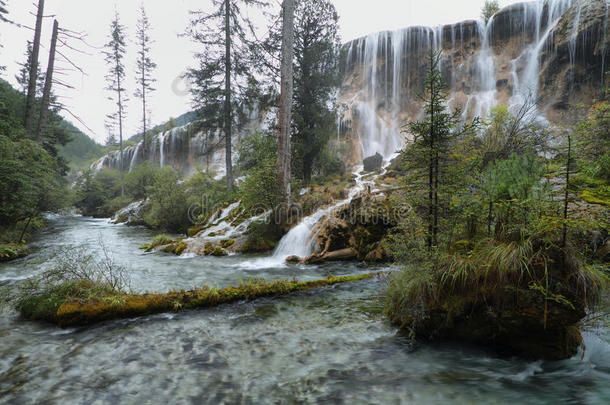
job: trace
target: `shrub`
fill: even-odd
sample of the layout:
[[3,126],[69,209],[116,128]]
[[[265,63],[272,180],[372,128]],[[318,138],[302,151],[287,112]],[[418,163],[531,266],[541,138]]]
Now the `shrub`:
[[171,167],[163,167],[155,173],[153,185],[149,189],[149,195],[151,202],[151,207],[150,212],[145,215],[145,220],[148,225],[152,227],[172,231],[180,231],[187,228],[189,223],[186,188],[184,184],[181,180],[181,175]]
[[96,258],[88,251],[82,247],[65,248],[56,254],[54,267],[37,277],[26,280],[17,292],[16,303],[16,308],[24,316],[30,319],[55,322],[57,311],[63,303],[72,301],[87,302],[95,300],[105,302],[120,302],[120,295],[128,292],[130,283],[125,268],[116,263],[106,248],[102,245],[102,258]]

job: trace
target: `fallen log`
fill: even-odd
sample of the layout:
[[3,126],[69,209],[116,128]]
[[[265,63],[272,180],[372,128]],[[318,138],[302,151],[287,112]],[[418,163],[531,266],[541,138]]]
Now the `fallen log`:
[[209,288],[203,288],[190,291],[176,292],[171,292],[164,294],[137,294],[121,295],[119,299],[107,300],[73,301],[63,303],[57,311],[55,321],[61,328],[89,325],[109,320],[129,318],[167,312],[173,312],[188,309],[208,308],[228,303],[265,297],[285,295],[294,292],[323,287],[336,284],[368,279],[383,273],[368,273],[360,275],[336,277],[311,281],[292,281],[280,280],[271,282],[257,281],[241,285],[237,287],[229,287],[221,289]]
[[335,251],[322,253],[320,254],[314,254],[309,256],[303,260],[303,263],[308,264],[325,263],[323,262],[332,261],[351,260],[356,258],[357,254],[355,250],[351,248],[346,248]]

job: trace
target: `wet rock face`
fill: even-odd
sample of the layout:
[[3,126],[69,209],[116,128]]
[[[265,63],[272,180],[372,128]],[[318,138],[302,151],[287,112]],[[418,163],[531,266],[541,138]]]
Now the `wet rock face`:
[[366,172],[373,172],[378,170],[382,168],[381,167],[383,162],[383,157],[381,154],[377,153],[373,156],[368,157],[363,160],[364,170]]
[[322,224],[317,234],[317,241],[320,251],[305,261],[312,263],[329,260],[347,260],[354,259],[367,262],[385,262],[392,259],[384,244],[385,238],[390,230],[396,226],[396,217],[386,197],[382,196],[365,195],[355,199],[347,206],[335,212],[333,216]]
[[479,21],[469,21],[438,27],[412,27],[397,31],[375,33],[346,44],[342,51],[341,69],[343,80],[339,96],[341,108],[340,139],[343,144],[344,159],[348,164],[357,165],[367,156],[378,152],[387,158],[404,144],[404,124],[421,119],[423,104],[420,97],[428,70],[427,60],[431,48],[442,53],[441,72],[449,87],[449,107],[462,109],[465,119],[486,116],[495,105],[507,105],[516,108],[530,98],[540,98],[538,113],[553,123],[565,125],[576,119],[569,114],[571,107],[581,103],[590,104],[604,86],[603,72],[607,70],[609,29],[608,6],[604,0],[541,0],[510,5],[502,10],[486,25]]

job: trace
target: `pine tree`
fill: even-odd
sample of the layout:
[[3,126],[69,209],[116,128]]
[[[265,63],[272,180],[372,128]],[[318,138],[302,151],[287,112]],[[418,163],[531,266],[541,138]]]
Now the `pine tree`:
[[[125,57],[126,49],[125,28],[120,22],[118,10],[110,26],[110,41],[105,45],[104,56],[109,69],[106,76],[107,86],[106,90],[112,93],[108,98],[117,104],[117,111],[107,115],[107,127],[116,129],[118,125],[120,156],[120,169],[122,174],[124,169],[123,152],[123,120],[126,114],[125,105],[126,99],[124,95],[126,90],[123,86],[126,74],[123,58]],[[124,184],[122,184],[122,193],[124,193]]]
[[332,3],[327,0],[298,1],[296,12],[295,78],[293,152],[302,169],[302,175],[305,183],[309,183],[314,165],[319,164],[319,158],[332,133],[336,135],[336,112],[334,108],[334,95],[339,83],[339,78],[337,65],[340,42],[338,31],[338,15]]
[[53,76],[55,68],[54,66],[59,27],[56,19],[54,22],[52,36],[46,75],[41,104],[37,130],[37,140],[39,144],[43,144],[43,136],[49,120],[49,112],[52,96],[52,92]]
[[222,128],[224,134],[226,163],[226,182],[229,189],[233,188],[232,159],[232,134],[235,121],[235,109],[246,100],[248,90],[254,81],[255,65],[251,50],[252,41],[247,38],[248,30],[252,28],[252,24],[245,15],[243,6],[264,6],[264,2],[257,0],[212,0],[212,12],[192,11],[193,18],[186,32],[191,39],[201,45],[202,51],[196,54],[199,64],[197,68],[190,69],[187,74],[193,85],[191,92],[202,130],[212,131]]
[[425,84],[425,94],[421,96],[425,103],[425,115],[422,121],[408,123],[407,132],[413,137],[407,152],[403,152],[403,158],[411,163],[411,169],[420,173],[425,179],[415,185],[416,190],[419,184],[424,184],[427,192],[427,201],[423,204],[427,213],[427,245],[429,250],[438,247],[439,227],[441,200],[441,187],[444,186],[442,168],[444,162],[448,160],[448,154],[452,141],[465,133],[474,129],[478,124],[478,119],[470,124],[461,126],[462,122],[461,112],[458,108],[452,112],[447,111],[448,87],[442,76],[440,69],[441,53],[435,53],[431,48],[429,58],[429,69]]
[[157,66],[151,59],[150,55],[151,49],[150,47],[153,42],[150,38],[149,32],[151,27],[142,2],[140,10],[140,17],[138,21],[136,35],[137,39],[136,44],[138,48],[138,58],[136,64],[136,80],[138,85],[134,94],[135,97],[141,99],[142,103],[142,117],[143,151],[144,159],[148,158],[149,141],[147,138],[147,118],[149,121],[151,117],[147,117],[147,98],[155,89],[152,84],[156,81],[152,76],[152,73]]

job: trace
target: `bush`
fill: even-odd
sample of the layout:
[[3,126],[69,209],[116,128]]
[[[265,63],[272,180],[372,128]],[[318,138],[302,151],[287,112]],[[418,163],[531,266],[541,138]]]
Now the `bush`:
[[155,175],[159,168],[151,166],[148,162],[136,166],[129,173],[125,174],[125,193],[134,200],[140,200],[146,198],[148,190],[154,183]]
[[186,191],[188,195],[187,202],[189,207],[193,208],[191,212],[197,218],[190,218],[200,225],[214,212],[236,198],[236,192],[227,190],[226,183],[222,180],[215,180],[208,174],[202,171],[199,171],[185,182]]
[[163,167],[155,173],[153,184],[149,189],[149,195],[151,203],[151,209],[145,216],[146,224],[152,227],[166,230],[179,232],[188,228],[189,222],[186,188],[184,183],[182,182],[180,173],[170,167]]
[[262,161],[254,168],[248,172],[248,176],[241,187],[240,192],[243,206],[248,216],[260,215],[263,211],[273,210],[281,202],[281,193],[277,176],[277,168],[275,160],[267,159]]

